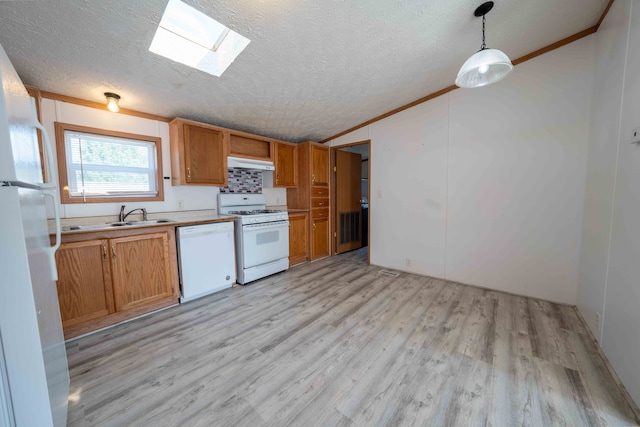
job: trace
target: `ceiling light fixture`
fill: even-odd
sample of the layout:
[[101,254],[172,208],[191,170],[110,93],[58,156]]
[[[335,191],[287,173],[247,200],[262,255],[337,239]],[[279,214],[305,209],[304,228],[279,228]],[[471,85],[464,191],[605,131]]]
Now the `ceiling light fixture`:
[[494,6],[494,1],[488,1],[479,6],[473,14],[477,17],[482,16],[482,42],[481,49],[473,55],[464,63],[459,72],[455,81],[456,85],[463,88],[475,88],[480,87],[494,83],[504,78],[513,70],[513,66],[507,55],[500,50],[487,48],[485,42],[485,16]]
[[116,113],[119,112],[119,101],[121,97],[117,94],[110,92],[105,92],[104,94],[106,98],[107,102],[107,109],[112,112]]

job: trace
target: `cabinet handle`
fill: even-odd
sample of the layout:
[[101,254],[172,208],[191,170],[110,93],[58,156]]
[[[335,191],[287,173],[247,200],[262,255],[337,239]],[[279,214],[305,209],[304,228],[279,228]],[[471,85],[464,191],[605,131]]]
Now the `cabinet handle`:
[[315,183],[315,174],[312,174],[312,183]]
[[279,174],[277,174],[276,177],[276,182],[279,182]]
[[187,168],[187,176],[190,180],[191,176],[191,172],[190,168]]
[[323,206],[325,204],[323,202],[319,202],[319,206]]
[[316,225],[314,222],[313,227],[313,229],[316,230]]
[[111,246],[112,253],[112,257],[115,259],[116,257],[115,244],[112,243]]
[[107,247],[106,243],[103,243],[102,249],[103,255],[103,259],[107,260]]

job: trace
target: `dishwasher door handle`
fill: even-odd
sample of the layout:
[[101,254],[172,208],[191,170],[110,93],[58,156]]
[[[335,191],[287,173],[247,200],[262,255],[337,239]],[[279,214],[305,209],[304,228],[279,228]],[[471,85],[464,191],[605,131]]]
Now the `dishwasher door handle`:
[[198,236],[215,234],[234,233],[234,228],[233,223],[225,223],[225,225],[214,225],[208,224],[183,227],[179,227],[178,230],[181,238],[190,238]]
[[195,230],[191,232],[184,232],[184,230],[181,234],[182,238],[190,238],[207,235],[228,233],[232,232],[227,229],[222,229],[220,230],[196,231],[197,230]]

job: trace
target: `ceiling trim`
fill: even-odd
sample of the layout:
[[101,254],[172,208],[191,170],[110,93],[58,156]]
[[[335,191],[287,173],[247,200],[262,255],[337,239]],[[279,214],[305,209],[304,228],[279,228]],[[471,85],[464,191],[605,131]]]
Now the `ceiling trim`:
[[[603,21],[615,0],[610,0],[601,17],[596,25],[566,38],[537,50],[533,52],[516,59],[512,62],[514,66],[561,47],[583,38],[596,32]],[[452,85],[402,106],[376,117],[344,131],[322,140],[318,143],[323,144],[337,138],[347,134],[378,121],[415,106],[450,92],[459,88],[455,85]]]
[[610,0],[608,4],[598,22],[596,25],[597,30],[598,29],[602,23],[609,11],[613,4],[615,0]]
[[[46,91],[40,91],[41,97],[64,102],[88,107],[108,111],[106,108],[106,103],[102,103],[85,100],[78,98]],[[172,119],[161,116],[129,109],[121,108],[120,109],[118,114],[122,114],[134,116],[169,123]]]

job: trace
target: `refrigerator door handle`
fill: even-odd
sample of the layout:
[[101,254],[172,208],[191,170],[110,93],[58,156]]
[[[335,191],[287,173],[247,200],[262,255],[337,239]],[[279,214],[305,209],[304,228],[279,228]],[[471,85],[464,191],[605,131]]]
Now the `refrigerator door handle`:
[[56,263],[55,254],[61,243],[61,227],[60,220],[59,207],[57,201],[56,193],[56,189],[48,190],[43,190],[43,194],[52,198],[53,202],[55,229],[56,240],[54,246],[50,247],[50,262],[52,279],[57,282],[58,276]]
[[41,131],[43,138],[44,152],[45,150],[46,169],[49,174],[49,181],[40,185],[41,189],[45,190],[48,189],[53,189],[57,188],[54,171],[56,170],[55,166],[53,163],[53,156],[50,142],[47,131],[37,118],[35,99],[31,97],[32,117],[32,126]]
[[47,131],[37,118],[37,112],[34,98],[31,98],[31,119],[32,124],[36,129],[40,130],[43,137],[43,141],[46,163],[46,169],[49,174],[49,181],[40,185],[40,189],[42,190],[44,195],[52,198],[52,203],[54,212],[55,230],[56,240],[54,245],[49,249],[50,255],[51,276],[54,281],[58,281],[58,276],[55,257],[55,253],[60,246],[61,242],[61,229],[59,207],[57,192],[58,190],[54,172],[56,169],[53,160],[53,155],[51,146]]

